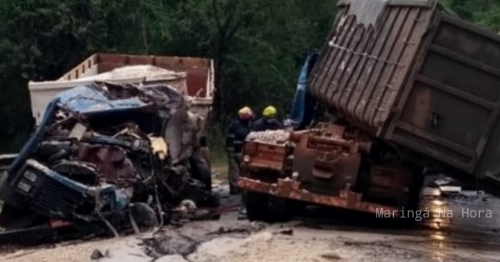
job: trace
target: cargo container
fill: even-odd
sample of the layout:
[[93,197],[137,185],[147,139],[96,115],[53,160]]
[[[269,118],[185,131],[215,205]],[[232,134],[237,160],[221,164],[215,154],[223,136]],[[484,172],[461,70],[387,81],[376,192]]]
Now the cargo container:
[[[212,104],[214,88],[214,73],[213,60],[204,58],[135,55],[98,53],[91,56],[69,71],[60,78],[53,81],[29,82],[32,112],[37,124],[40,120],[47,105],[56,94],[79,85],[91,83],[97,80],[118,83],[162,82],[173,86],[182,91],[186,95],[193,98],[192,103],[194,111],[206,117],[210,110]],[[173,72],[166,73],[157,69],[165,69]],[[131,67],[128,71],[125,67]]]
[[323,49],[320,60],[316,66],[310,82],[309,89],[313,96],[345,116],[352,123],[376,136],[418,153],[428,158],[447,165],[467,174],[473,174],[479,178],[490,178],[497,182],[500,174],[499,150],[500,136],[500,123],[498,119],[500,104],[500,38],[498,34],[468,23],[448,14],[434,1],[365,1],[373,4],[363,6],[356,1],[341,1],[338,21],[328,42]]
[[[422,181],[422,167],[436,168],[466,183],[474,183],[488,192],[500,196],[500,123],[499,119],[500,99],[500,35],[461,20],[447,13],[436,0],[343,0],[338,3],[338,14],[315,65],[308,76],[307,93],[341,122],[328,120],[318,127],[290,133],[286,143],[255,141],[255,137],[275,137],[272,133],[251,135],[245,146],[243,174],[239,185],[248,192],[246,203],[250,215],[263,214],[261,210],[276,211],[276,198],[283,208],[284,198],[374,213],[377,208],[392,210],[415,206],[411,201]],[[281,161],[284,165],[264,163],[265,161]],[[272,208],[263,208],[270,200]],[[279,156],[271,158],[267,151]]]

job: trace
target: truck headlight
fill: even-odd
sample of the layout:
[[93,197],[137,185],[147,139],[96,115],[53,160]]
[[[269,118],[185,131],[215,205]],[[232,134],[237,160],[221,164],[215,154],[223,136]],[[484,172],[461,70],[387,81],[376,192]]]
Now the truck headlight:
[[31,188],[31,187],[32,186],[27,183],[23,181],[20,181],[17,186],[20,189],[26,193],[28,193]]
[[30,171],[26,171],[24,174],[24,178],[25,178],[32,182],[36,182],[37,178],[37,174],[34,173]]
[[245,163],[251,162],[250,161],[251,159],[249,155],[244,155],[243,160]]

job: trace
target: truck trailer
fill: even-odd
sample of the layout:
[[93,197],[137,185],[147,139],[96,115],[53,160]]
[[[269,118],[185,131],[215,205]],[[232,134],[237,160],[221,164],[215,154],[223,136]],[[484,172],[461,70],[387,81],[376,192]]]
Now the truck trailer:
[[[255,219],[286,219],[297,202],[306,202],[372,213],[387,211],[397,215],[398,211],[418,208],[419,193],[423,183],[423,168],[437,169],[450,176],[499,197],[500,175],[500,123],[499,119],[500,99],[500,35],[463,21],[447,12],[436,0],[403,1],[399,0],[345,0],[338,2],[338,13],[322,49],[313,62],[306,63],[301,74],[297,96],[304,107],[312,100],[316,109],[304,108],[294,131],[282,130],[250,133],[245,144],[241,178],[238,183],[242,190],[249,217]],[[304,112],[321,108],[322,117],[305,117]]]

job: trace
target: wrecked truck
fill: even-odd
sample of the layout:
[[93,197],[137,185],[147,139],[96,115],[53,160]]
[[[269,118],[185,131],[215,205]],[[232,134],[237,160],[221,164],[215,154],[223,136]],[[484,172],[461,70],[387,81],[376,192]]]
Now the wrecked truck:
[[[217,198],[211,193],[211,173],[208,163],[199,151],[199,138],[204,126],[200,118],[192,116],[186,96],[175,87],[154,81],[137,84],[120,84],[105,82],[92,82],[58,93],[46,107],[34,133],[3,173],[0,183],[0,198],[4,203],[0,218],[0,226],[8,230],[16,230],[44,225],[59,227],[67,225],[85,226],[92,225],[103,226],[116,236],[121,228],[155,227],[165,223],[179,212],[189,212],[199,206],[213,208],[218,206]],[[178,150],[169,146],[184,145]]]
[[101,221],[111,228],[130,219],[126,212],[137,215],[136,223],[146,226],[157,226],[159,220],[166,218],[164,214],[176,207],[183,200],[189,199],[198,204],[212,202],[210,172],[208,166],[200,156],[192,162],[193,166],[186,162],[174,162],[169,155],[168,139],[183,139],[169,134],[174,118],[187,115],[183,96],[167,85],[149,85],[138,87],[131,85],[117,85],[106,83],[93,83],[60,93],[48,106],[38,128],[3,175],[0,184],[0,198],[5,202],[0,218],[0,224],[7,229],[17,229],[56,219],[70,222],[91,223]]
[[417,210],[424,168],[439,170],[449,176],[498,196],[500,184],[499,162],[500,124],[498,113],[500,106],[500,39],[497,34],[463,21],[449,14],[437,1],[429,0],[410,1],[388,0],[346,0],[338,2],[338,14],[324,46],[315,59],[309,59],[302,72],[295,102],[296,129],[290,132],[284,130],[250,133],[245,144],[241,176],[238,182],[240,188],[245,191],[245,202],[249,217],[256,219],[287,219],[297,203],[311,203],[368,213],[388,213],[397,218],[405,210]]
[[[29,81],[28,88],[30,93],[31,111],[36,124],[39,124],[47,106],[54,97],[59,93],[81,85],[90,84],[96,81],[103,81],[111,83],[120,84],[161,83],[171,86],[183,95],[188,105],[188,113],[199,125],[199,146],[195,151],[203,156],[207,163],[210,164],[209,153],[206,137],[206,121],[211,111],[214,89],[214,64],[212,59],[204,58],[188,57],[163,56],[97,53],[95,53],[67,72],[57,80],[45,81]],[[171,154],[174,159],[186,157],[192,145],[190,141],[184,142],[180,140],[169,141]],[[174,132],[181,132],[180,129]]]

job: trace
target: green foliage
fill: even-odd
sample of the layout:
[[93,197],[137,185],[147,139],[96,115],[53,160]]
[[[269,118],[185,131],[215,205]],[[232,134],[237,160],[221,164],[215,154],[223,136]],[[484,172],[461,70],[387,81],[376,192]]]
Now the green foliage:
[[83,59],[95,52],[105,52],[210,57],[216,60],[216,83],[215,120],[218,126],[224,126],[226,118],[243,105],[249,105],[259,110],[267,104],[274,104],[283,110],[292,98],[299,69],[307,50],[321,46],[335,13],[335,0],[293,0],[281,1],[247,0],[236,1],[226,0],[146,0],[140,1],[122,0],[4,0],[0,6],[0,76],[0,83],[3,89],[0,99],[0,121],[5,123],[0,131],[0,152],[16,151],[32,130],[32,122],[27,84],[29,80],[39,81],[56,79]]
[[[95,52],[103,52],[210,57],[216,60],[216,100],[214,104],[214,129],[211,140],[221,144],[223,135],[221,131],[227,120],[240,106],[249,105],[257,112],[270,103],[276,105],[281,113],[288,111],[301,64],[309,51],[321,47],[335,15],[336,0],[293,0],[279,1],[257,0],[142,0],[3,0],[0,10],[0,84],[2,91],[0,98],[0,120],[3,124],[0,130],[0,152],[11,152],[17,150],[31,132],[33,123],[31,116],[27,82],[56,79],[83,59]],[[463,18],[500,31],[500,0],[442,0],[443,4],[450,10]]]
[[495,30],[496,32],[500,31],[500,0],[442,0],[441,2],[449,9],[453,11],[457,15],[461,18],[482,26]]

